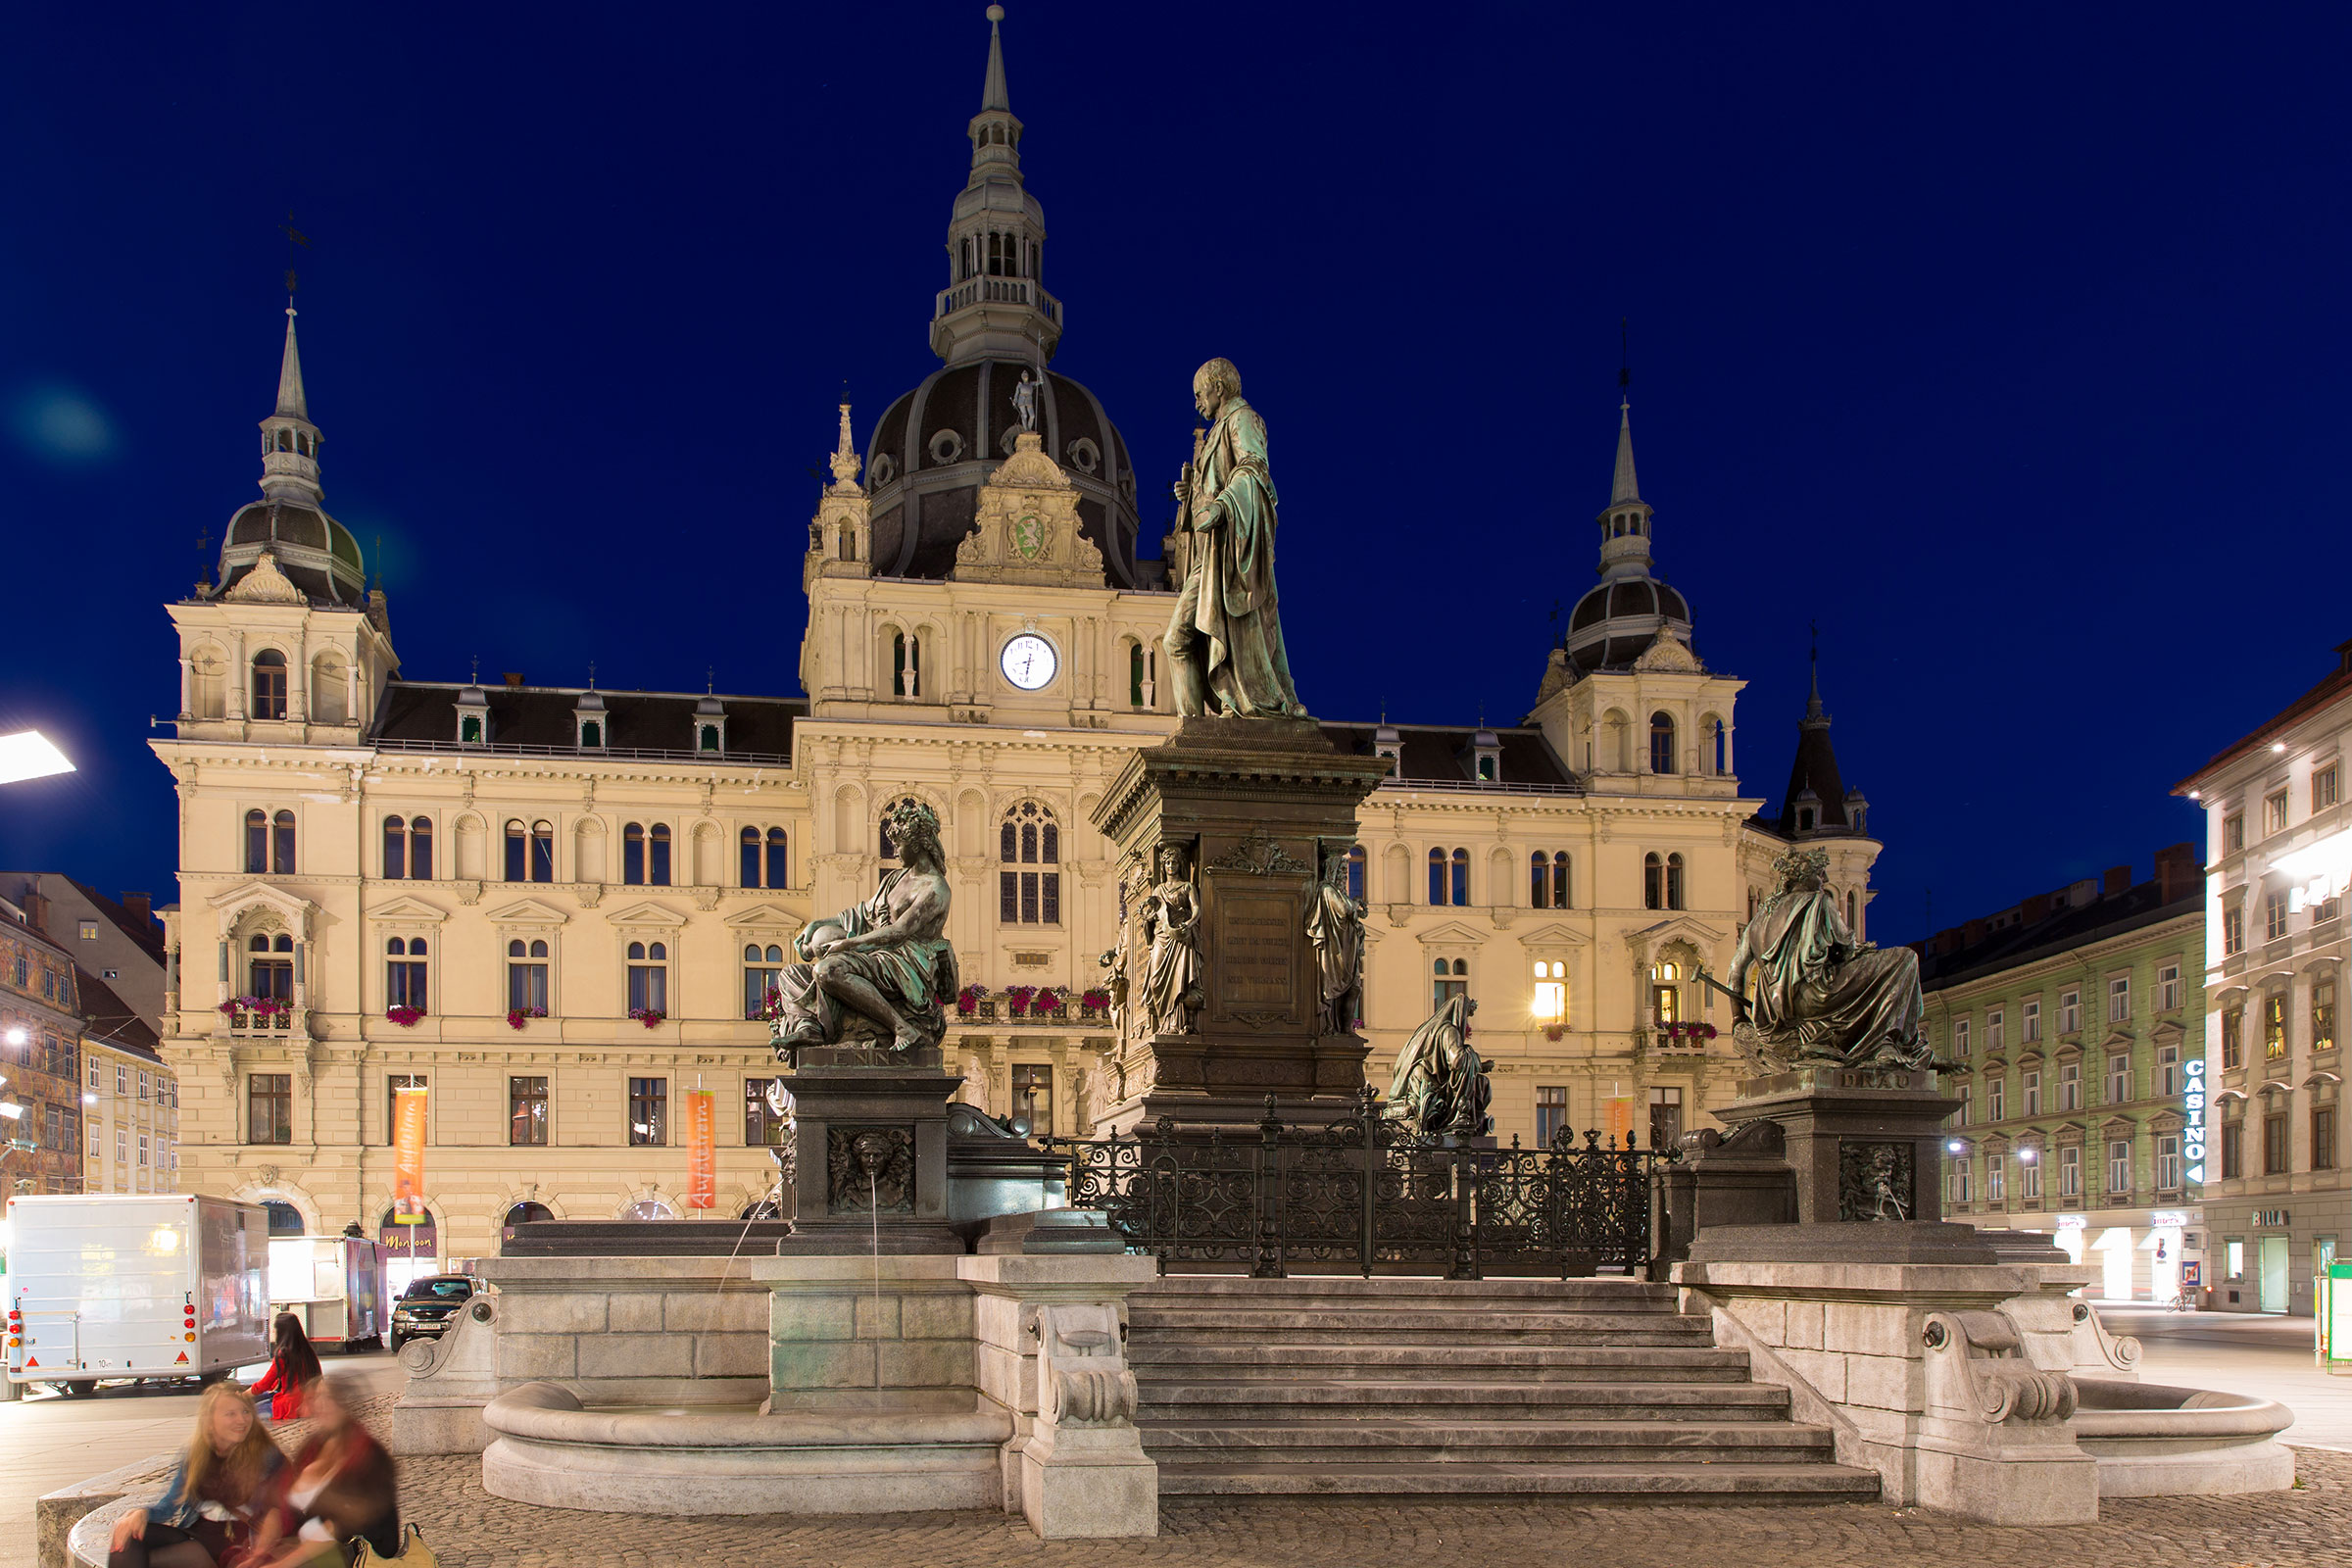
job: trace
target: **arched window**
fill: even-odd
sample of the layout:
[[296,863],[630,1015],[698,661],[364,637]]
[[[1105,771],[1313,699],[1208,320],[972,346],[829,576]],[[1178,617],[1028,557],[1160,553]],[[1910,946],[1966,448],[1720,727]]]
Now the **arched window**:
[[1643,861],[1643,896],[1645,908],[1656,909],[1665,907],[1664,866],[1661,858],[1653,852],[1645,855]]
[[552,824],[544,820],[533,823],[527,831],[520,820],[510,820],[506,826],[506,880],[547,883],[554,881],[554,838]]
[[771,888],[782,889],[790,886],[788,845],[786,830],[781,827],[771,827],[766,834],[766,863],[767,885]]
[[1466,959],[1447,960],[1440,958],[1433,960],[1433,1011],[1444,1006],[1452,998],[1466,996],[1468,989],[1468,965]]
[[270,843],[271,871],[278,875],[290,875],[296,872],[296,820],[294,814],[286,808],[275,812],[271,820]]
[[1000,827],[1000,920],[1004,924],[1059,924],[1059,829],[1051,809],[1033,800],[1021,802],[1005,813]]
[[405,939],[394,936],[386,945],[386,1007],[411,1007],[420,1011],[427,1010],[428,981],[428,956],[426,938]]
[[647,1012],[668,1012],[666,990],[667,956],[665,944],[633,942],[627,945],[628,1005],[632,1017]]
[[519,819],[510,819],[505,826],[505,879],[511,882],[527,881],[528,859],[528,841],[526,827]]
[[1849,889],[1845,895],[1845,917],[1849,930],[1857,929],[1857,905],[1856,894]]
[[1470,858],[1466,849],[1456,848],[1450,856],[1451,883],[1451,904],[1457,906],[1467,906],[1470,903]]
[[[625,825],[623,832],[623,882],[627,885],[643,885],[645,881],[645,836],[642,824],[632,822]],[[511,835],[518,824],[510,824]]]
[[1538,851],[1531,853],[1530,863],[1531,906],[1537,908],[1569,908],[1568,873],[1570,859],[1565,852],[1548,853]]
[[284,655],[274,650],[265,650],[255,656],[252,665],[252,701],[250,716],[256,719],[284,719],[287,708],[287,666]]
[[1429,906],[1440,906],[1446,903],[1446,855],[1443,849],[1433,848],[1428,853],[1428,883],[1427,898]]
[[245,869],[248,874],[267,874],[269,867],[269,825],[267,813],[257,808],[247,811],[245,819]]
[[1683,1015],[1680,1001],[1680,965],[1674,962],[1665,962],[1652,966],[1650,973],[1650,1008],[1652,1021],[1661,1028],[1677,1024]]
[[1721,718],[1714,718],[1709,727],[1707,737],[1711,752],[1712,761],[1711,771],[1719,777],[1729,772],[1729,737],[1728,726]]
[[1130,643],[1128,649],[1128,674],[1130,706],[1139,710],[1147,706],[1146,688],[1147,672],[1146,651],[1140,641]]
[[1360,901],[1367,898],[1368,870],[1366,851],[1360,844],[1351,846],[1347,854],[1347,884],[1348,896]]
[[745,826],[739,832],[739,886],[749,889],[761,886],[760,833],[757,827]]
[[434,875],[432,823],[428,817],[418,816],[409,819],[408,875],[412,880],[431,880]]
[[892,633],[893,664],[893,695],[902,698],[913,698],[920,696],[919,659],[920,653],[919,636],[912,636],[901,630]]
[[543,939],[526,941],[516,938],[508,943],[508,1004],[510,1009],[544,1014],[549,1007],[549,944]]
[[1686,907],[1685,875],[1685,863],[1683,855],[1677,853],[1668,855],[1666,862],[1666,908],[1679,910]]
[[298,1237],[304,1234],[306,1227],[301,1211],[294,1204],[278,1200],[264,1200],[267,1221],[267,1234],[270,1237]]
[[784,961],[783,951],[779,945],[772,944],[762,947],[756,943],[749,943],[743,948],[744,1016],[748,1019],[760,1017],[769,992],[779,987]]
[[1650,722],[1650,768],[1654,774],[1672,774],[1678,771],[1676,763],[1675,721],[1666,711],[1653,712]]
[[519,1201],[510,1207],[503,1217],[502,1226],[509,1226],[552,1220],[556,1218],[552,1209],[546,1205],[535,1201]]
[[383,821],[383,876],[388,879],[401,879],[407,876],[407,859],[408,834],[405,819],[397,815],[388,815]]
[[248,995],[287,1002],[292,1000],[294,943],[290,934],[280,932],[273,937],[259,932],[249,939]]
[[671,831],[667,824],[652,825],[648,835],[648,883],[657,886],[668,886],[671,882]]

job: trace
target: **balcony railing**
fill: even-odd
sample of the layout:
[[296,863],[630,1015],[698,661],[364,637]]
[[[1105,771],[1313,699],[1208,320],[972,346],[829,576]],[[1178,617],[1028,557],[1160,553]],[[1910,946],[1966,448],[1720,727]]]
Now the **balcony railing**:
[[996,303],[1027,306],[1037,309],[1058,327],[1062,321],[1060,302],[1034,280],[1000,276],[977,276],[939,291],[935,298],[935,319],[974,305]]
[[970,1012],[956,1009],[955,1020],[957,1024],[994,1023],[1044,1027],[1071,1024],[1108,1024],[1109,1009],[1077,1003],[1064,1003],[1048,1009],[1028,1008],[1016,1011],[1007,998],[983,998],[974,1000]]
[[268,1012],[239,1008],[224,1013],[232,1036],[245,1037],[276,1037],[293,1033],[294,1012],[289,1007]]

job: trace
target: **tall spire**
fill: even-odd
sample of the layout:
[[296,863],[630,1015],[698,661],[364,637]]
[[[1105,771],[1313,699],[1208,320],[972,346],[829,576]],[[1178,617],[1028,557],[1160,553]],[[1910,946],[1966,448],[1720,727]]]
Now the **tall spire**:
[[1004,17],[1003,6],[991,4],[985,13],[991,24],[991,41],[985,79],[982,108],[984,112],[993,110],[1009,112],[1009,106],[999,26]]
[[1621,400],[1621,423],[1615,461],[1611,501],[1612,506],[1642,501],[1638,490],[1634,453],[1630,429],[1630,398]]
[[1831,721],[1824,709],[1819,682],[1818,622],[1810,624],[1811,645],[1810,654],[1810,691],[1805,718],[1800,722],[1807,727],[1828,728]]
[[308,418],[307,402],[302,376],[296,331],[296,310],[290,298],[285,312],[287,321],[275,414],[303,419]]
[[970,176],[954,203],[948,239],[949,284],[936,293],[930,337],[934,352],[953,365],[990,357],[1041,364],[1051,360],[1061,332],[1061,306],[1042,286],[1043,246],[1046,236],[1042,206],[1024,187],[1019,151],[1024,125],[1009,108],[1001,30],[1004,7],[991,4],[985,12],[992,27],[981,108],[966,125],[971,154]]
[[264,472],[259,484],[265,496],[273,501],[292,502],[315,507],[323,499],[317,453],[323,437],[309,417],[296,333],[296,310],[289,300],[279,381],[273,412],[260,426],[263,435]]

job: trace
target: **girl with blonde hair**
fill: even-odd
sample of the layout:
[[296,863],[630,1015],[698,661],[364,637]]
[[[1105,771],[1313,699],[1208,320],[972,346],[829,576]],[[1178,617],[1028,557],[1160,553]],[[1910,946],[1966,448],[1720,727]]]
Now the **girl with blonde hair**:
[[159,1501],[118,1519],[111,1541],[109,1568],[216,1568],[243,1546],[284,1457],[258,1422],[252,1397],[241,1388],[223,1381],[204,1390],[191,1439]]

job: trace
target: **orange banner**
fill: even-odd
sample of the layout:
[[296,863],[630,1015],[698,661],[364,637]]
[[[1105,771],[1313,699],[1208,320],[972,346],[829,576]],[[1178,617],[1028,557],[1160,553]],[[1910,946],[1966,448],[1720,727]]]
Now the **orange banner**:
[[1608,1135],[1615,1147],[1622,1147],[1633,1128],[1633,1100],[1629,1097],[1612,1097],[1607,1102]]
[[715,1119],[713,1091],[697,1090],[688,1092],[688,1136],[689,1169],[688,1206],[693,1209],[710,1209],[715,1206]]
[[419,1223],[427,1216],[424,1196],[424,1153],[427,1089],[422,1087],[399,1087],[394,1090],[394,1115],[393,1138],[395,1151],[394,1195],[395,1221],[402,1223]]

